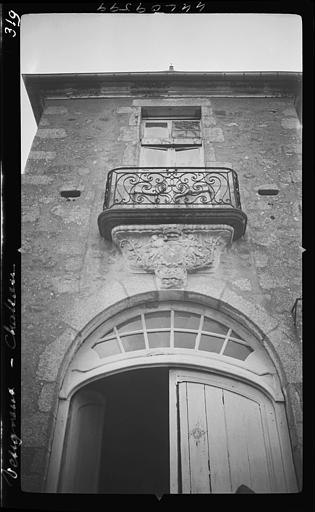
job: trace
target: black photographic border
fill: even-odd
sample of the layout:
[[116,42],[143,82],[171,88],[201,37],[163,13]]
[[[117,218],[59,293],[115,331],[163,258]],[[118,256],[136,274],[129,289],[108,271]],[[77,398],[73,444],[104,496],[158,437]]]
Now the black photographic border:
[[[257,498],[239,498],[235,500],[228,495],[166,495],[159,500],[153,495],[70,495],[23,492],[20,487],[20,441],[21,357],[21,324],[20,320],[21,304],[21,255],[19,251],[21,244],[21,168],[20,43],[20,35],[18,27],[8,24],[5,20],[17,21],[8,15],[11,10],[20,15],[42,13],[105,13],[100,8],[103,2],[83,3],[2,3],[2,57],[1,108],[2,202],[2,319],[1,366],[2,472],[1,505],[5,508],[44,510],[93,510],[104,509],[108,504],[149,505],[199,505],[226,507],[239,507],[243,510],[251,510],[257,507],[302,511],[314,507],[314,380],[314,325],[311,321],[314,317],[313,295],[314,271],[314,155],[313,151],[314,131],[313,123],[314,69],[314,10],[312,1],[287,2],[283,1],[257,1],[237,2],[204,0],[187,2],[129,2],[128,12],[141,14],[139,4],[149,13],[154,5],[161,5],[160,12],[171,13],[169,5],[177,5],[172,13],[185,15],[184,5],[191,5],[190,13],[202,15],[206,13],[285,13],[301,15],[303,24],[303,249],[303,279],[304,301],[303,309],[304,329],[304,400],[305,406],[304,425],[304,482],[302,491],[295,494],[261,495]],[[16,478],[5,472],[13,452],[17,456]],[[124,2],[106,2],[104,4],[108,16],[116,9],[109,10],[114,5],[124,7]],[[5,27],[14,28],[16,33],[15,37]],[[205,6],[201,11],[200,4]]]

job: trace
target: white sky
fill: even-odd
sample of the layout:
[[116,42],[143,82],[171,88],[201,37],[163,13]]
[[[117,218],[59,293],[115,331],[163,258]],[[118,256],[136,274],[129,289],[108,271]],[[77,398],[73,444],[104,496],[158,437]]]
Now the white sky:
[[[23,15],[21,23],[21,72],[25,74],[30,73],[64,73],[126,71],[156,71],[167,70],[171,62],[178,71],[302,71],[302,22],[300,16],[288,14],[236,14],[37,14]],[[23,82],[21,88],[22,134],[22,170],[25,164],[36,129],[36,125]]]

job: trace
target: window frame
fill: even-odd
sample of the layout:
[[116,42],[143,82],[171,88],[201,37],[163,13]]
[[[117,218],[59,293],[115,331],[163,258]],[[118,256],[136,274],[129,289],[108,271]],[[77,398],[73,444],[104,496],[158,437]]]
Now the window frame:
[[[153,118],[151,119],[143,119],[141,122],[141,144],[144,146],[148,145],[179,146],[184,146],[188,145],[193,146],[195,145],[200,146],[202,145],[202,125],[201,120],[191,119],[163,119]],[[175,123],[180,122],[185,122],[189,122],[198,123],[199,127],[199,136],[193,137],[174,137]],[[155,137],[147,136],[146,132],[147,124],[150,123],[162,123],[167,125],[167,131],[166,136]]]
[[[201,108],[195,107],[181,107],[181,112],[178,111],[178,107],[168,107],[167,111],[162,107],[155,107],[151,109],[142,110],[140,126],[140,149],[139,162],[141,167],[153,167],[156,165],[146,165],[145,149],[149,149],[158,151],[167,150],[166,161],[167,163],[165,167],[185,167],[185,165],[180,165],[176,164],[176,149],[186,150],[198,150],[199,155],[197,156],[198,164],[194,167],[203,167],[205,162],[204,153],[202,117]],[[199,123],[199,137],[174,137],[174,127],[176,122],[186,122]],[[167,125],[167,130],[166,137],[148,137],[146,133],[146,123],[162,123]],[[154,161],[154,154],[151,160]],[[195,166],[186,166],[190,168]]]
[[[125,322],[115,325],[111,330],[99,338],[91,347],[94,350],[98,353],[99,347],[110,341],[116,340],[122,354],[131,351],[135,351],[138,349],[132,350],[126,349],[124,342],[126,338],[136,336],[143,337],[143,344],[146,350],[155,349],[150,346],[149,334],[154,333],[160,333],[169,334],[169,343],[155,348],[166,347],[177,349],[185,348],[179,345],[176,346],[175,339],[176,334],[184,333],[195,335],[194,347],[188,350],[216,353],[222,356],[226,357],[225,352],[229,349],[231,345],[237,344],[246,347],[251,351],[244,359],[230,356],[238,360],[246,360],[254,350],[247,342],[240,337],[233,336],[233,328],[226,325],[204,314],[192,313],[200,318],[198,328],[193,329],[176,326],[177,312],[192,314],[187,310],[180,310],[173,308],[169,310],[170,314],[169,318],[170,322],[169,327],[156,327],[152,328],[147,326],[147,317],[148,313],[142,312],[129,320],[140,319],[141,328],[121,331],[120,326],[127,323]],[[219,352],[208,350],[201,350],[200,345],[203,336],[222,340],[221,348]],[[205,324],[207,319],[219,324],[226,329],[225,334],[215,331],[210,331],[205,328]]]
[[[165,364],[215,368],[219,371],[227,374],[234,373],[247,380],[255,382],[263,387],[274,399],[283,401],[284,399],[276,369],[264,349],[253,335],[239,323],[224,313],[192,302],[170,301],[161,302],[155,307],[147,307],[143,304],[133,307],[115,315],[99,325],[89,336],[83,345],[77,351],[76,356],[70,364],[61,391],[61,396],[66,397],[80,387],[87,378],[93,379],[105,372],[114,372],[137,365],[148,364]],[[245,361],[222,355],[214,352],[196,351],[189,348],[173,347],[146,348],[139,350],[125,352],[101,359],[92,347],[99,341],[100,336],[113,329],[115,325],[144,312],[168,310],[173,307],[192,312],[201,313],[222,323],[226,323],[250,345],[254,350]]]

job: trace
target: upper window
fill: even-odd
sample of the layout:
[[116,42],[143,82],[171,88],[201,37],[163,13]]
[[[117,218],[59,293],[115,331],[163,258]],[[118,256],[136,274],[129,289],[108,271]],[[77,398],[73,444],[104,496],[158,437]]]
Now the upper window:
[[141,139],[142,144],[164,144],[168,145],[181,144],[201,144],[201,127],[200,123],[201,117],[201,111],[200,107],[152,107],[142,109],[142,116]]
[[151,107],[142,108],[141,138],[140,167],[202,167],[204,163],[201,132],[201,108],[195,106],[191,107],[177,107]]
[[200,139],[201,136],[200,131],[200,121],[186,120],[163,120],[149,121],[145,120],[143,123],[143,139],[150,139],[161,138],[170,143],[179,139]]

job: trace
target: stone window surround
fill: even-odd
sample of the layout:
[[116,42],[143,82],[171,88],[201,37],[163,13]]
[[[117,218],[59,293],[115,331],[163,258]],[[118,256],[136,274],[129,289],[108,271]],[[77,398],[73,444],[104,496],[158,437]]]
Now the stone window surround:
[[[119,108],[119,113],[124,114],[129,114],[128,125],[121,128],[120,140],[126,143],[122,162],[124,166],[139,166],[141,129],[142,117],[141,118],[142,107],[197,107],[201,109],[201,132],[203,144],[206,150],[205,159],[205,165],[208,166],[212,164],[216,161],[214,146],[214,142],[222,142],[224,139],[222,129],[215,126],[216,122],[211,106],[211,102],[208,98],[196,97],[181,97],[175,96],[171,98],[141,99],[134,99],[131,106]],[[223,166],[222,162],[217,165]]]

